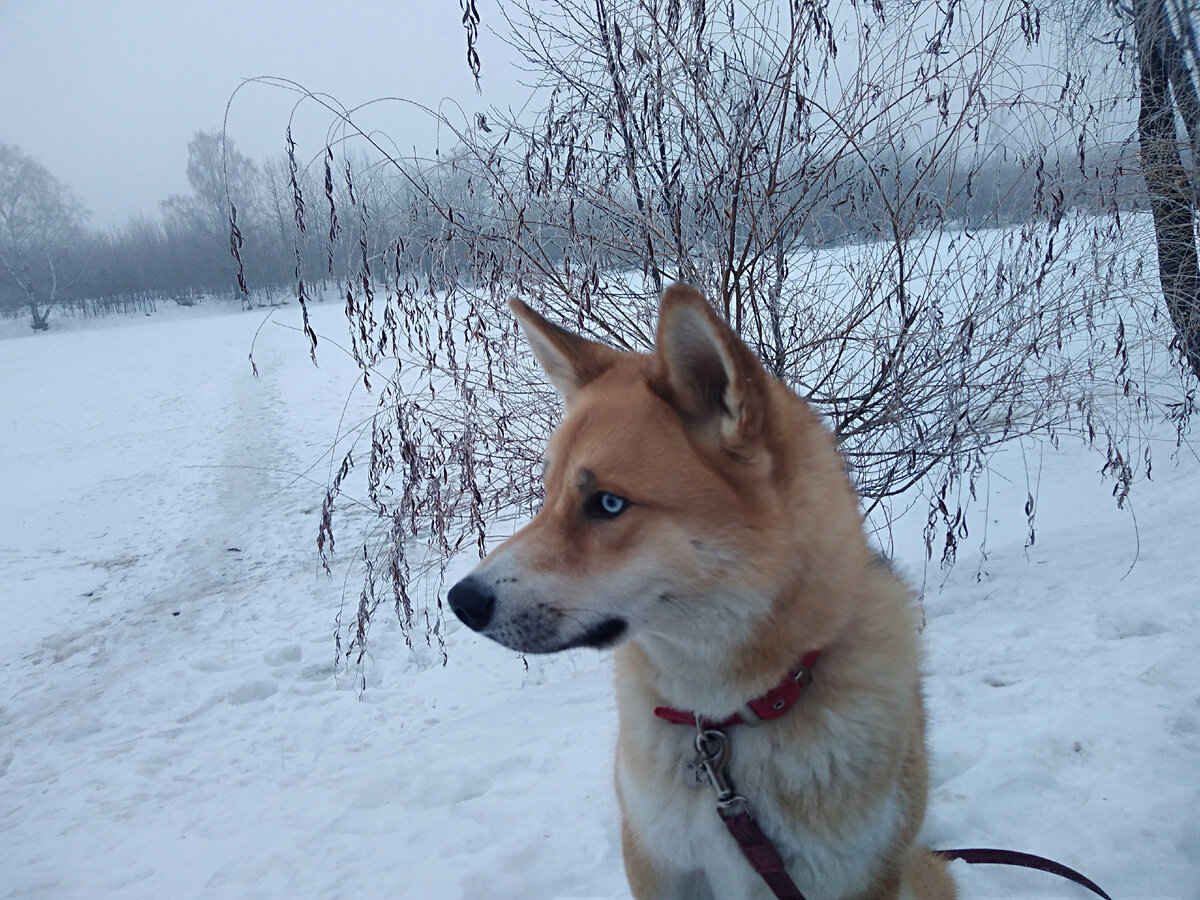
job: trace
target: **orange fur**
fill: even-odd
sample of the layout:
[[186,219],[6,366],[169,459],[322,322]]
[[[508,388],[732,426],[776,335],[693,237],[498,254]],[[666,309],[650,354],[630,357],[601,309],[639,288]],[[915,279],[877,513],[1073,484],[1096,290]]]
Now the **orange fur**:
[[[618,352],[573,335],[513,301],[535,354],[566,401],[567,415],[547,445],[546,500],[539,514],[450,592],[451,606],[468,624],[508,646],[528,652],[550,652],[574,646],[614,646],[620,728],[616,764],[627,878],[637,898],[771,897],[717,819],[711,790],[687,785],[681,771],[694,757],[693,730],[654,718],[653,707],[663,704],[720,719],[770,688],[810,649],[822,650],[814,681],[794,710],[774,722],[731,729],[730,777],[810,900],[953,899],[954,887],[940,862],[915,842],[926,810],[927,775],[915,611],[909,591],[867,547],[855,495],[831,438],[810,408],[767,372],[693,289],[677,284],[663,298],[655,350],[649,355]],[[624,501],[611,516],[599,503]]]

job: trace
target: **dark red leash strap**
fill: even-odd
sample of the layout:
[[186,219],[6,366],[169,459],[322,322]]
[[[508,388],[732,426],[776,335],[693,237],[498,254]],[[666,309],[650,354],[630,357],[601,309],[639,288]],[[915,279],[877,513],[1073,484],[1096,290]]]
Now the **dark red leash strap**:
[[716,793],[716,810],[748,863],[770,888],[778,900],[806,900],[788,874],[781,856],[750,814],[749,803],[737,793],[726,772],[729,755],[729,738],[720,728],[705,728],[697,716],[697,733],[695,744],[698,754],[696,766],[704,772],[700,782],[709,784]]
[[742,804],[742,810],[737,812],[721,809],[720,814],[727,828],[738,844],[742,853],[754,870],[769,886],[778,900],[806,900],[787,872],[784,862],[774,847]]
[[986,864],[1022,867],[1044,872],[1061,877],[1088,889],[1106,900],[1113,900],[1110,896],[1084,875],[1064,865],[1045,858],[1022,852],[985,848],[933,851],[936,855],[948,861],[961,860],[969,864]]

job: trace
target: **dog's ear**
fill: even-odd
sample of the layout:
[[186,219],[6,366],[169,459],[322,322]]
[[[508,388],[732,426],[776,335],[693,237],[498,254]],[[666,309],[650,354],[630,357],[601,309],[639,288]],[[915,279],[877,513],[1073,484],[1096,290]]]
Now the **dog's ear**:
[[761,433],[768,377],[759,360],[692,286],[677,282],[665,292],[662,301],[656,339],[655,358],[650,377],[651,387],[673,406],[691,429],[736,455],[750,456]]
[[581,337],[549,321],[518,299],[511,298],[509,304],[529,342],[534,355],[555,388],[569,405],[580,389],[610,368],[618,353],[607,346]]

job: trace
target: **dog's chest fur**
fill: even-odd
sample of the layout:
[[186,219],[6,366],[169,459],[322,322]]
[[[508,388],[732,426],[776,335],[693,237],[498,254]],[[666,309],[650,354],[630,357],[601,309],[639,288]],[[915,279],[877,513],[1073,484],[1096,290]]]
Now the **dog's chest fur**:
[[[877,873],[868,867],[887,855],[905,821],[906,809],[900,786],[891,778],[877,795],[840,798],[837,793],[847,774],[887,762],[873,758],[878,742],[865,733],[870,714],[860,719],[833,714],[802,698],[786,718],[755,727],[742,725],[727,728],[730,751],[728,772],[737,793],[747,798],[753,817],[782,856],[790,873],[809,900],[855,896],[868,891]],[[749,865],[717,813],[713,788],[689,782],[685,766],[696,759],[695,728],[648,717],[650,695],[618,677],[623,726],[618,754],[617,777],[627,823],[650,856],[671,871],[668,896],[770,898],[774,896]]]

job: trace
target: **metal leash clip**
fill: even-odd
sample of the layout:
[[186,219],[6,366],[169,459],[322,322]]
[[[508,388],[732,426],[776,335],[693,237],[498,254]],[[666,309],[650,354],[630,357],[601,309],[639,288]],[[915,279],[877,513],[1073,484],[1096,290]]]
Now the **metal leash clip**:
[[749,808],[746,799],[735,792],[733,786],[726,773],[729,754],[729,739],[721,729],[711,728],[705,729],[698,721],[698,730],[694,745],[699,757],[694,765],[696,769],[695,774],[700,782],[710,784],[717,793],[717,808],[723,818],[740,812],[748,812]]

